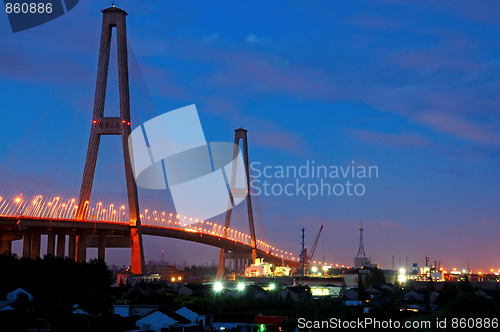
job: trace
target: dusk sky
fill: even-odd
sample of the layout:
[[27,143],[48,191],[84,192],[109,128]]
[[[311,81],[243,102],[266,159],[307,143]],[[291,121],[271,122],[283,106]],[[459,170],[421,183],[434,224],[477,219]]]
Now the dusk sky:
[[[448,268],[500,269],[500,222],[498,208],[500,200],[500,40],[499,3],[495,1],[367,1],[334,3],[326,1],[115,1],[115,5],[126,10],[129,43],[132,116],[135,123],[184,106],[196,104],[207,141],[233,141],[235,128],[247,128],[251,161],[263,166],[302,166],[308,162],[327,166],[372,165],[378,167],[378,178],[350,180],[364,185],[366,192],[361,196],[313,196],[259,195],[256,231],[272,245],[300,254],[300,228],[306,228],[306,247],[311,247],[320,225],[325,225],[314,259],[352,266],[358,247],[360,220],[365,228],[365,253],[383,268],[391,268],[392,260],[424,265],[426,255]],[[0,88],[3,129],[0,133],[0,196],[23,191],[25,186],[40,186],[59,195],[78,196],[91,123],[102,16],[100,10],[110,6],[112,1],[81,1],[73,10],[49,23],[13,34],[6,13],[0,13]],[[110,138],[102,142],[95,186],[99,198],[119,201],[125,198],[120,139]],[[146,260],[160,260],[162,248],[170,262],[210,264],[219,257],[217,248],[170,239],[144,237]],[[141,209],[162,200],[167,211],[175,210],[166,194],[140,190]],[[107,250],[108,263],[129,264],[129,251],[122,249]],[[110,83],[106,110],[113,113],[118,103],[117,88]],[[236,228],[247,231],[241,205],[236,212]],[[269,179],[269,184],[295,183],[295,179]],[[319,183],[320,179],[299,179],[305,183]],[[333,185],[346,179],[323,179]],[[22,246],[19,240],[14,246],[18,253]],[[223,223],[223,215],[212,219]],[[113,58],[109,70],[117,67]]]

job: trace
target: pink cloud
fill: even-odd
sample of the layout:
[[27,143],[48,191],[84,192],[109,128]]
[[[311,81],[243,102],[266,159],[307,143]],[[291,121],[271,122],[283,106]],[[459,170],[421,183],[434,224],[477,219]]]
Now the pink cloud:
[[[440,30],[427,32],[442,41],[430,48],[380,51],[374,58],[372,68],[358,67],[355,73],[340,69],[333,71],[329,68],[287,61],[276,62],[277,54],[247,48],[227,47],[200,42],[173,41],[171,46],[177,50],[177,56],[188,62],[212,64],[214,70],[206,75],[201,75],[195,79],[194,84],[216,91],[231,88],[232,94],[221,101],[211,101],[215,105],[210,112],[232,121],[238,120],[238,126],[242,123],[252,123],[252,119],[242,119],[244,112],[238,111],[241,106],[235,99],[243,100],[254,93],[263,94],[284,95],[299,99],[318,100],[325,102],[345,101],[362,103],[376,109],[401,115],[413,122],[439,132],[480,143],[498,142],[493,126],[467,119],[467,115],[490,114],[500,103],[495,93],[496,84],[487,84],[485,88],[479,90],[473,86],[499,67],[495,64],[478,59],[470,47],[471,41],[457,33]],[[425,146],[429,143],[424,138],[406,134],[384,134],[359,131],[360,139],[370,141],[376,140],[397,146]],[[391,71],[404,69],[403,76],[410,73],[411,79],[401,82],[401,75],[394,83],[390,76],[380,75],[381,70]],[[291,145],[296,138],[290,137],[271,140],[277,148]],[[187,91],[177,91],[167,85],[164,89],[168,95],[182,95]],[[460,74],[460,81],[451,85],[447,80],[453,78]],[[439,115],[428,116],[429,110],[439,110]],[[371,21],[383,24],[382,19],[372,17]]]
[[237,126],[242,125],[247,128],[251,128],[250,137],[252,141],[252,145],[284,151],[292,152],[296,154],[307,154],[307,146],[303,137],[298,133],[284,129],[280,124],[270,120],[246,116],[240,109],[240,103],[224,98],[210,98],[203,101],[208,107],[202,110],[233,122]]
[[428,112],[416,116],[417,121],[434,128],[459,138],[463,138],[480,143],[493,144],[500,144],[500,133],[484,124],[479,124],[462,118],[456,115],[449,114],[442,112]]
[[469,71],[476,65],[472,62],[458,57],[453,57],[439,49],[415,49],[411,50],[403,50],[394,55],[394,64],[409,68],[416,70],[434,71],[438,70],[449,69],[464,71]]
[[407,134],[385,133],[368,130],[360,129],[350,129],[346,131],[357,140],[368,143],[377,145],[381,145],[393,147],[424,147],[429,145],[431,143],[429,141],[421,136],[417,135]]
[[155,82],[155,86],[154,90],[160,95],[167,98],[186,99],[191,95],[187,89],[179,85],[174,83],[176,81],[173,76],[171,72],[163,68],[146,64],[141,63],[140,66],[142,70],[143,74],[146,78],[146,81]]
[[260,131],[251,135],[257,145],[274,149],[279,150],[283,150],[297,153],[305,150],[305,143],[301,137],[292,132],[287,131],[283,130],[268,132],[264,132]]
[[251,118],[247,118],[246,124],[248,121],[250,128],[255,128],[252,133],[252,140],[258,145],[263,147],[286,151],[298,154],[306,155],[308,153],[307,146],[303,137],[298,133],[284,129],[278,124],[272,121],[265,119]]
[[378,227],[386,229],[395,230],[402,230],[404,227],[402,225],[389,220],[379,220],[381,221],[376,221],[374,224]]
[[215,73],[207,79],[207,85],[220,87],[237,86],[242,85],[250,89],[255,92],[266,93],[282,93],[289,94],[304,98],[329,98],[336,95],[340,98],[339,91],[334,86],[325,71],[296,66],[279,66],[275,64],[269,59],[265,59],[257,57],[243,57],[228,63],[228,68]]

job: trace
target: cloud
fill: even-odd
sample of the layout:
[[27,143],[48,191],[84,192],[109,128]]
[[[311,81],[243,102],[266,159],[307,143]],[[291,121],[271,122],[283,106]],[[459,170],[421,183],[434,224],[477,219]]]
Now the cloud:
[[379,221],[374,221],[373,224],[377,227],[375,228],[380,228],[392,230],[403,230],[404,228],[401,224],[388,220],[377,220]]
[[259,37],[254,34],[250,34],[245,38],[246,42],[251,43],[261,43],[267,40],[266,39],[265,37]]
[[425,147],[430,145],[430,143],[427,139],[420,135],[414,134],[386,133],[376,131],[361,129],[352,128],[346,130],[349,135],[356,139],[366,143],[391,147]]
[[51,52],[39,52],[36,57],[29,56],[17,48],[7,46],[0,48],[0,57],[2,60],[2,71],[0,76],[15,81],[41,82],[56,85],[60,83],[65,83],[80,84],[84,85],[95,79],[95,74],[90,73],[87,66],[74,58]]
[[[148,63],[141,63],[139,66],[143,74],[146,79],[147,85],[154,85],[153,91],[158,95],[166,98],[185,99],[189,99],[192,95],[190,91],[186,87],[176,83],[178,80],[175,74],[176,73],[156,65],[152,65]],[[139,75],[134,76],[131,74],[131,78],[140,79]],[[161,113],[167,111],[161,109]],[[131,90],[133,90],[132,83],[131,85]]]
[[276,129],[271,131],[267,131],[257,130],[252,133],[253,144],[263,147],[284,151],[292,152],[296,154],[302,154],[306,153],[306,144],[302,137],[296,133],[281,129]]
[[251,133],[252,145],[282,151],[292,152],[290,153],[304,155],[308,154],[308,146],[303,136],[296,132],[290,131],[284,128],[279,124],[272,120],[252,117],[241,111],[242,106],[242,102],[220,96],[215,97],[205,97],[202,103],[206,106],[200,112],[207,112],[211,114],[227,120],[234,124],[234,126],[242,126],[246,128],[251,128]]
[[[282,55],[266,50],[259,51],[227,46],[210,47],[191,44],[186,48],[192,54],[204,54],[202,61],[215,64],[213,72],[200,78],[199,84],[215,90],[224,90],[229,88],[236,93],[267,95],[278,94],[293,98],[326,102],[360,102],[380,111],[394,113],[403,116],[413,123],[440,133],[482,144],[497,143],[496,131],[500,124],[487,124],[482,121],[475,121],[473,117],[480,113],[486,117],[493,116],[500,105],[496,92],[499,84],[489,78],[492,72],[500,71],[497,61],[480,59],[466,46],[472,44],[469,39],[461,35],[439,31],[434,34],[443,41],[430,48],[422,47],[408,48],[398,51],[381,48],[376,50],[368,65],[364,65],[363,57],[356,55],[348,62],[358,63],[355,71],[334,61],[325,63],[320,66],[314,63],[291,61]],[[377,139],[385,142],[392,141],[394,146],[424,146],[429,143],[425,138],[408,135],[390,136],[365,132],[360,132],[361,138],[366,140]],[[248,40],[254,41],[259,38],[250,34]],[[201,59],[189,59],[196,62]]]
[[[498,24],[498,17],[497,13],[500,12],[500,3],[494,0],[477,2],[472,5],[468,0],[458,0],[457,1],[453,1],[451,7],[448,2],[432,2],[433,5],[439,8],[444,12],[448,14],[451,12],[458,16],[466,19],[472,21],[485,24]],[[424,3],[420,3],[419,6],[424,6]],[[425,4],[427,10],[428,4]]]
[[430,166],[426,168],[430,170],[433,172],[440,174],[448,175],[453,176],[460,176],[467,175],[468,173],[461,170],[454,169],[440,168]]
[[232,98],[229,98],[222,95],[215,96],[202,96],[201,101],[204,106],[199,112],[206,112],[219,117],[229,120],[233,122],[239,122],[242,126],[242,122],[244,115],[241,111],[241,102]]
[[212,34],[205,36],[201,38],[201,41],[206,42],[212,42],[218,40],[220,38],[220,34],[218,33],[212,33]]
[[262,56],[258,55],[256,56],[251,53],[246,53],[236,57],[228,57],[227,61],[224,67],[207,78],[206,84],[220,88],[235,87],[243,88],[250,92],[250,91],[262,94],[270,94],[277,93],[310,99],[322,99],[326,97],[331,100],[339,92],[335,90],[335,85],[328,79],[328,75],[323,70],[292,65],[284,66],[275,63],[271,57]]
[[[473,60],[458,56],[456,52],[463,52],[465,41],[464,41],[459,45],[454,45],[451,47],[448,45],[441,45],[429,48],[424,48],[406,49],[394,52],[391,56],[395,65],[411,69],[417,71],[421,74],[427,72],[452,70],[462,72],[470,72],[477,65]],[[454,56],[450,53],[455,53]]]
[[454,114],[449,114],[442,112],[428,112],[419,115],[415,118],[420,122],[438,130],[459,138],[466,139],[480,143],[497,145],[500,144],[500,131],[496,128],[492,128],[487,124],[476,123],[468,119],[463,118]]

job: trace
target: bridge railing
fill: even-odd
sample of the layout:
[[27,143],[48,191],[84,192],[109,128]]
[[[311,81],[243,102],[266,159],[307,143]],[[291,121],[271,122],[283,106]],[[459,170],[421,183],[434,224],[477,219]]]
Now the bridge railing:
[[[75,220],[78,207],[76,199],[57,196],[34,195],[29,199],[20,194],[14,197],[6,198],[0,195],[0,216],[15,217],[26,217],[38,219],[65,220]],[[182,230],[188,232],[196,232],[228,239],[251,247],[251,239],[249,235],[234,228],[226,228],[222,225],[211,221],[199,220],[162,211],[144,209],[140,216],[141,221],[143,226],[167,228]],[[92,205],[86,202],[87,215],[83,221],[92,222],[119,222],[128,223],[129,219],[128,210],[125,205],[105,204],[99,201]],[[288,260],[299,260],[292,253],[277,248],[261,240],[256,240],[257,248],[271,255]]]
[[[29,200],[21,194],[10,199],[0,196],[0,216],[21,216],[38,218],[63,219],[75,219],[78,207],[77,202],[75,198],[64,198],[59,196],[47,197],[43,195],[35,195]],[[94,206],[86,206],[87,214],[84,220],[101,221],[127,222],[129,219],[127,210],[125,205],[117,206],[114,204],[105,205],[101,202],[97,202]],[[84,204],[88,205],[88,201]]]

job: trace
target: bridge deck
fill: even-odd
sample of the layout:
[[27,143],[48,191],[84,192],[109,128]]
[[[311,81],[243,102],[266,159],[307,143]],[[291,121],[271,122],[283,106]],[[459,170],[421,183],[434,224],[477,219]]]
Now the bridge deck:
[[[16,239],[20,239],[25,231],[35,231],[41,234],[47,234],[75,232],[84,233],[90,236],[101,234],[108,236],[129,238],[130,234],[130,227],[128,223],[90,220],[60,219],[54,219],[18,216],[0,216],[0,229],[3,234],[8,233],[19,235]],[[236,253],[251,254],[251,246],[246,243],[222,236],[213,231],[198,227],[172,227],[149,225],[141,225],[141,230],[143,235],[157,236],[178,239],[200,243],[224,249]],[[282,263],[291,267],[299,267],[300,262],[274,253],[268,252],[258,248],[258,256],[263,258],[270,263],[281,265]],[[126,247],[126,245],[116,243],[118,247]],[[108,240],[107,246],[114,246]],[[89,246],[93,246],[89,242]]]

